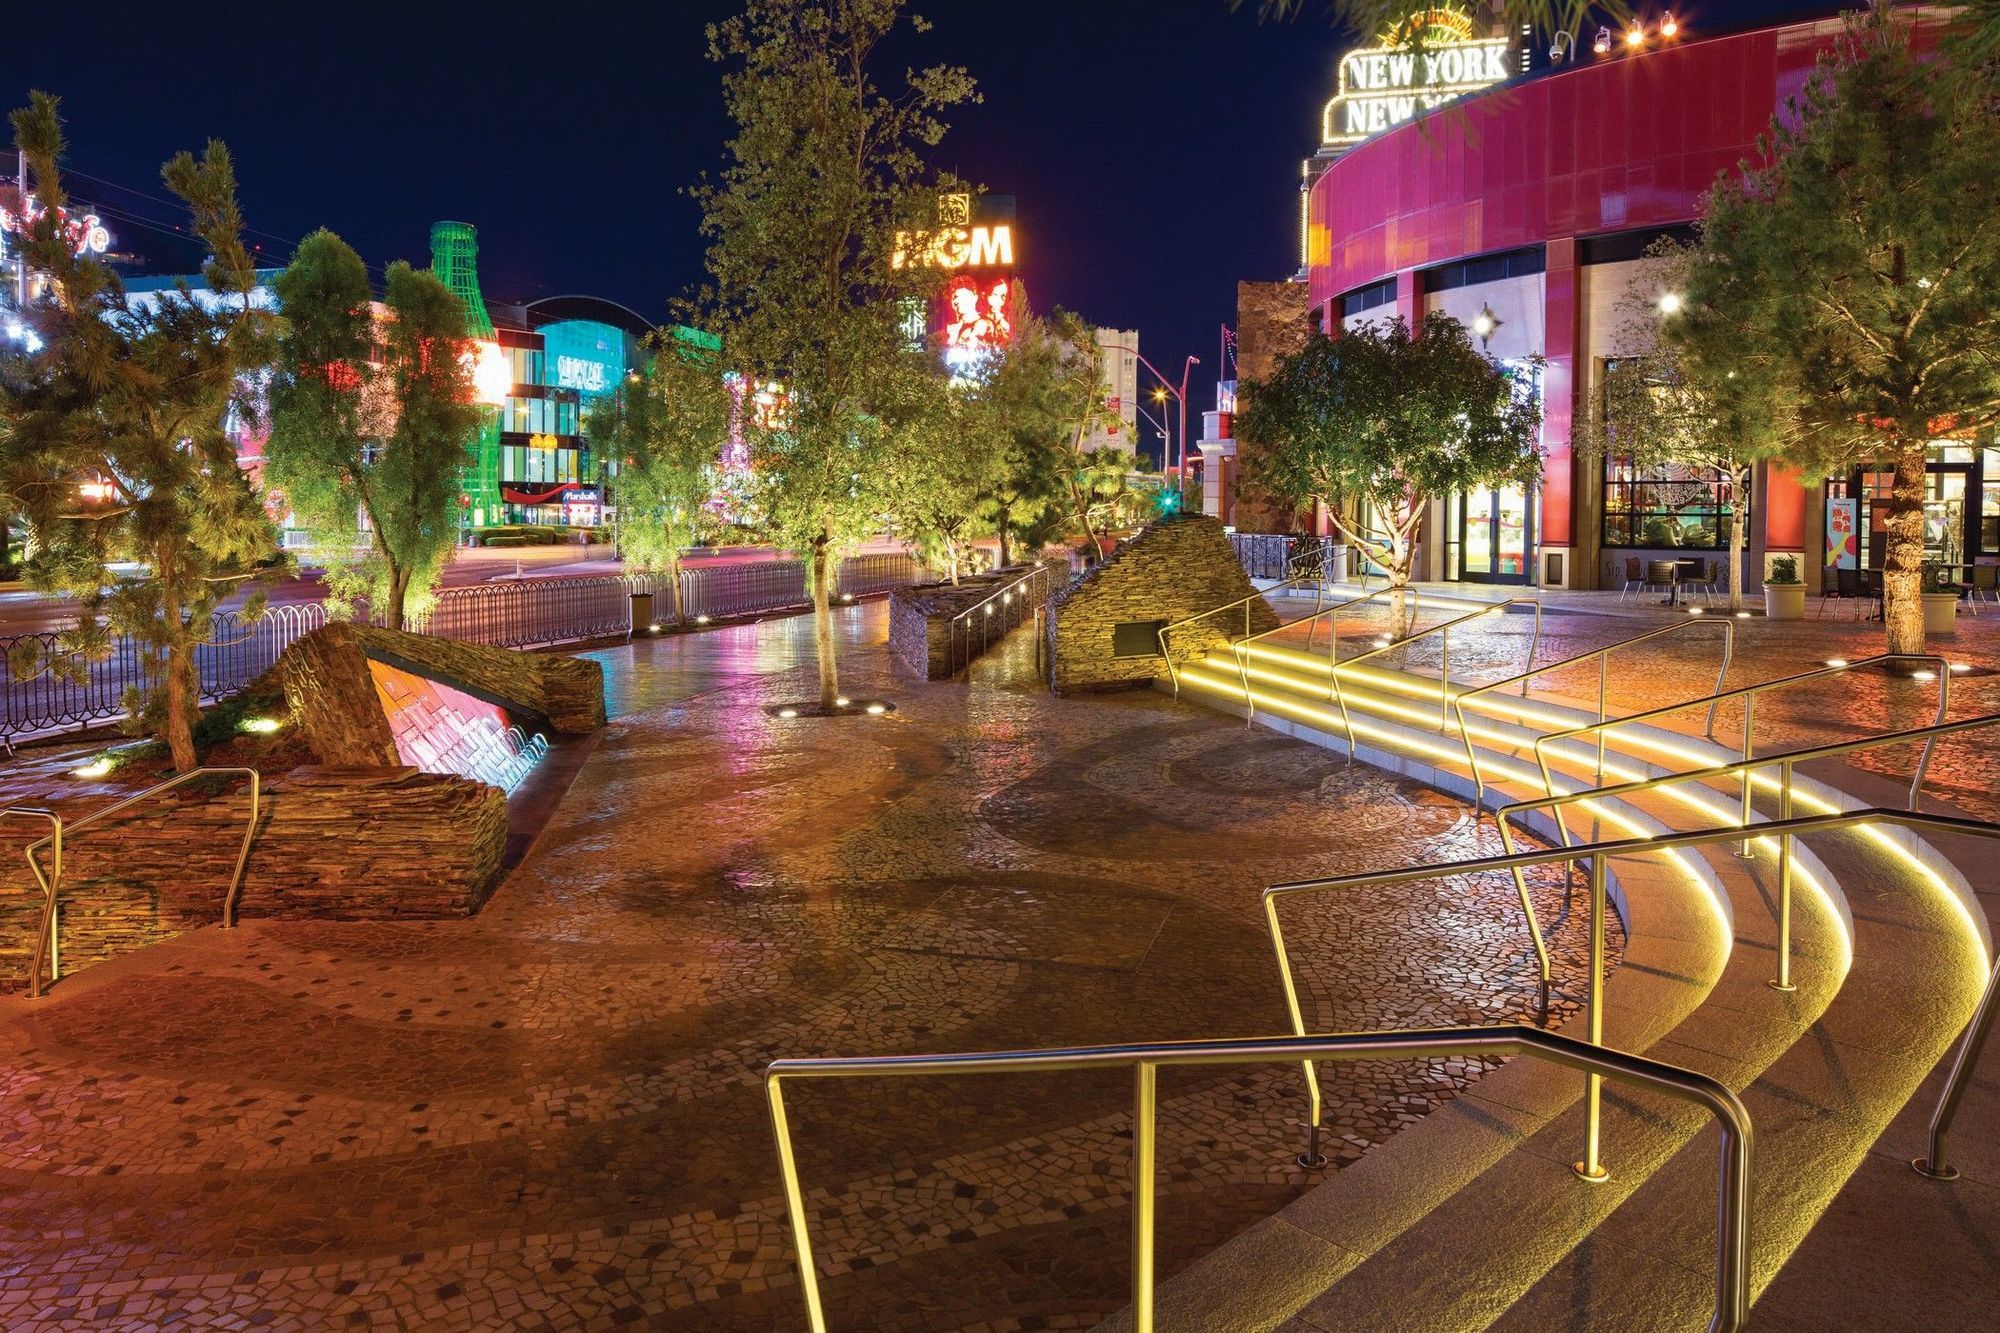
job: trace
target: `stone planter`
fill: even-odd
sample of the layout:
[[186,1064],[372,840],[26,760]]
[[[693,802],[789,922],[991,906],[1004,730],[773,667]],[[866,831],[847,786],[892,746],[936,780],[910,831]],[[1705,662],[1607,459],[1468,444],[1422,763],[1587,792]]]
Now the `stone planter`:
[[1806,591],[1804,583],[1781,584],[1766,583],[1763,588],[1766,608],[1766,618],[1770,620],[1803,619]]
[[1925,631],[1927,635],[1954,633],[1956,612],[1959,598],[1957,592],[1947,593],[1924,592],[1922,596]]

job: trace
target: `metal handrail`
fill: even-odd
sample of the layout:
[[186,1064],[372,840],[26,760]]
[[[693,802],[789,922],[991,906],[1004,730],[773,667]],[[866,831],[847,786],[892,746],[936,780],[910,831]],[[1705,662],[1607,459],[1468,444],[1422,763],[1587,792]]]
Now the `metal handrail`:
[[[1523,699],[1527,697],[1531,679],[1596,657],[1599,664],[1597,716],[1600,723],[1608,721],[1608,663],[1612,654],[1650,639],[1684,631],[1720,628],[1723,633],[1723,653],[1714,689],[1719,691],[1723,689],[1733,657],[1734,626],[1733,621],[1693,618],[1634,635],[1597,649],[1538,667],[1533,667],[1514,676],[1461,692],[1451,699],[1461,737],[1465,744],[1467,763],[1475,784],[1475,814],[1483,807],[1484,783],[1465,718],[1464,705],[1467,700],[1484,693],[1519,683]],[[1711,702],[1705,734],[1712,739],[1719,702]]]
[[[1686,783],[1696,783],[1741,775],[1748,781],[1755,769],[1779,767],[1780,823],[1792,818],[1795,767],[1800,763],[1925,740],[1924,759],[1926,763],[1938,737],[2000,725],[2000,713],[1990,713],[1971,718],[1739,760],[1706,768],[1513,802],[1495,812],[1504,848],[1513,851],[1512,821],[1530,812],[1588,800],[1618,798]],[[1778,975],[1771,985],[1782,992],[1795,989],[1790,978],[1791,965],[1792,839],[1787,833],[1778,839]],[[1910,791],[1908,809],[1920,810],[1922,771]],[[1559,828],[1566,827],[1559,813],[1554,820]],[[1741,827],[1752,827],[1747,817]]]
[[[1598,780],[1601,784],[1605,760],[1605,735],[1611,729],[1676,713],[1707,703],[1713,708],[1720,700],[1744,698],[1742,757],[1747,761],[1753,756],[1754,700],[1758,694],[1784,686],[1890,661],[1929,661],[1936,664],[1935,677],[1938,684],[1938,701],[1933,725],[1942,724],[1948,711],[1950,670],[1948,660],[1936,654],[1882,654],[1834,666],[1829,666],[1715,693],[1710,696],[1538,736],[1532,743],[1546,795],[1554,795],[1551,771],[1545,747],[1557,741],[1595,733],[1598,745]],[[1912,783],[1912,802],[1921,785],[1935,742],[1926,746]],[[1746,769],[1741,794],[1744,824],[1750,823],[1752,782]],[[1567,827],[1558,819],[1558,829],[1565,845],[1570,845]]]
[[[1587,1026],[1593,1045],[1601,1039],[1602,1028],[1608,861],[1617,856],[1648,854],[1736,841],[1742,833],[1734,828],[1666,833],[1567,847],[1349,875],[1270,886],[1262,897],[1295,1034],[1304,1035],[1304,1018],[1276,910],[1277,900],[1303,893],[1380,888],[1416,881],[1508,871],[1516,874],[1541,865],[1572,865],[1587,858],[1591,863],[1592,899]],[[1758,824],[1759,833],[1780,835],[1782,847],[1795,837],[1873,824],[1936,830],[2000,840],[2000,825],[1962,818],[1877,807]],[[1962,1095],[1963,1082],[1983,1047],[1995,1015],[1995,984],[2000,981],[2000,962],[1994,962],[1987,990],[1973,1019],[1933,1123],[1931,1166],[1944,1163],[1943,1135]],[[1594,1074],[1586,1082],[1586,1156],[1575,1165],[1579,1175],[1594,1181],[1609,1177],[1599,1158],[1601,1116],[1600,1083]],[[1322,1103],[1317,1074],[1309,1057],[1302,1063],[1309,1096],[1308,1142],[1301,1163],[1317,1163]]]
[[[49,982],[60,980],[59,942],[56,936],[56,917],[61,884],[63,843],[75,832],[143,800],[203,776],[238,775],[250,778],[250,815],[224,901],[221,924],[224,929],[234,928],[237,902],[261,807],[261,777],[254,767],[196,767],[73,821],[65,821],[49,812],[16,807],[21,813],[44,814],[55,824],[51,834],[28,845],[23,853],[45,897],[30,973],[30,998],[41,998],[44,989],[42,967],[45,956],[49,964]],[[52,843],[55,849],[50,874],[45,876],[35,854]]]
[[[1313,614],[1240,639],[1233,645],[1240,683],[1245,695],[1246,724],[1255,722],[1255,701],[1249,690],[1246,662],[1249,646],[1279,633],[1294,630],[1304,624],[1308,629],[1306,648],[1310,652],[1317,630],[1317,623],[1322,616],[1334,617],[1329,623],[1330,633],[1328,671],[1333,683],[1329,688],[1329,701],[1339,705],[1349,741],[1350,759],[1354,752],[1352,725],[1344,696],[1338,685],[1338,615],[1347,608],[1400,594],[1408,594],[1410,619],[1422,613],[1424,596],[1415,585],[1405,585],[1401,588],[1387,587],[1322,608],[1316,607]],[[1486,607],[1494,605],[1481,600],[1434,592],[1428,595],[1433,603],[1470,604]]]
[[[954,677],[960,669],[969,669],[973,654],[970,649],[970,617],[984,609],[978,620],[982,636],[981,655],[986,651],[988,630],[996,601],[1002,606],[1011,605],[1016,590],[1035,580],[1052,580],[1052,574],[1048,565],[1038,560],[1033,566],[1003,585],[996,587],[985,597],[954,616],[947,623]],[[1036,627],[1037,668],[1039,673],[1042,657],[1042,641],[1040,629],[1049,593],[1045,588],[1038,599],[1031,593],[1023,593],[1021,599],[1031,607]],[[957,645],[960,632],[966,635],[966,656],[962,667],[958,664]],[[1007,627],[1008,633],[1021,622],[1016,621]]]
[[1250,606],[1258,600],[1267,598],[1283,589],[1310,582],[1316,586],[1316,616],[1320,613],[1317,609],[1328,587],[1323,571],[1310,574],[1299,574],[1261,590],[1162,626],[1156,633],[1162,657],[1167,664],[1175,698],[1179,693],[1179,678],[1168,640],[1170,634],[1187,626],[1240,606],[1244,608],[1245,636],[1250,636]]
[[774,1060],[766,1069],[765,1085],[809,1327],[815,1333],[827,1330],[811,1243],[809,1223],[782,1092],[784,1080],[1038,1072],[1050,1069],[1134,1069],[1132,1297],[1134,1333],[1154,1333],[1158,1070],[1163,1067],[1252,1064],[1285,1061],[1433,1058],[1446,1055],[1529,1056],[1584,1073],[1592,1080],[1607,1078],[1638,1085],[1700,1105],[1713,1115],[1720,1131],[1715,1310],[1709,1326],[1712,1333],[1741,1329],[1747,1322],[1750,1298],[1749,1225],[1752,1126],[1748,1112],[1730,1089],[1709,1075],[1517,1024],[1504,1026],[1180,1042],[939,1055]]
[[[30,980],[30,998],[41,998],[40,972],[42,959],[47,956],[52,973],[59,968],[55,939],[49,928],[55,909],[52,881],[44,877],[39,865],[30,854],[28,864],[43,894],[44,906],[32,957]],[[52,832],[40,842],[53,845],[52,865],[53,883],[60,883],[64,848],[64,821],[60,814],[46,807],[11,806],[0,811],[0,817],[20,817],[41,819],[49,823]]]

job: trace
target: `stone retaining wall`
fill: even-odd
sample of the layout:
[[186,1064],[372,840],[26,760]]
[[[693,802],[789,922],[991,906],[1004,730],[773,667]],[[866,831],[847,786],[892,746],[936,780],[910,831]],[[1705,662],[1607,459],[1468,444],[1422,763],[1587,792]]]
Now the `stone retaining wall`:
[[[453,776],[425,774],[412,769],[303,767],[268,783],[239,901],[239,918],[420,919],[468,916],[481,905],[498,878],[507,841],[507,798],[496,788]],[[148,802],[77,833],[67,848],[61,905],[63,970],[67,973],[219,920],[250,807],[247,786],[213,798]],[[41,904],[20,852],[41,832],[23,823],[0,828],[0,990],[24,990]]]
[[[1167,663],[1155,646],[1142,654],[1120,655],[1115,651],[1117,627],[1175,622],[1255,593],[1218,519],[1199,515],[1179,515],[1157,521],[1119,545],[1104,562],[1052,597],[1047,626],[1051,688],[1057,692],[1147,684],[1167,676]],[[1177,631],[1170,644],[1176,661],[1197,657],[1242,632],[1245,617],[1240,609],[1224,621],[1221,617]],[[1279,621],[1265,600],[1248,602],[1248,624],[1253,632],[1275,627]],[[1128,631],[1142,639],[1142,629]]]
[[[954,651],[954,618],[1031,570],[1033,565],[1016,565],[963,578],[959,584],[936,583],[897,588],[890,593],[889,651],[895,668],[902,673],[928,680],[947,679],[1031,615],[1033,602],[1019,599],[998,608],[990,620]],[[1049,588],[1060,587],[1069,574],[1066,560],[1045,561],[1050,567]]]

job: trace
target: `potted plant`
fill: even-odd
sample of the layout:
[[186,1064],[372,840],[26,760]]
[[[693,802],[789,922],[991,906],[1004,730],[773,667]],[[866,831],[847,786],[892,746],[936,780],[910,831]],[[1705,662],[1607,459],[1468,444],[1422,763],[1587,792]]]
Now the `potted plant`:
[[1771,557],[1763,588],[1766,608],[1766,618],[1773,620],[1803,618],[1805,603],[1805,587],[1798,574],[1798,557],[1794,555],[1776,555]]
[[1926,561],[1921,567],[1921,588],[1925,631],[1927,635],[1955,633],[1956,608],[1962,591],[1959,586],[1948,578],[1944,566]]

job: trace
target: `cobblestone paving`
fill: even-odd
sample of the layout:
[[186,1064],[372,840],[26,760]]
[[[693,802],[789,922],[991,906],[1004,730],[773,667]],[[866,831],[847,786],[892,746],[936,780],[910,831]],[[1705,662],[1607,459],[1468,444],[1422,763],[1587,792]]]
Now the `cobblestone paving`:
[[[1268,881],[1498,851],[1454,801],[1155,694],[1061,701],[1029,688],[914,684],[885,675],[879,609],[849,613],[848,689],[898,700],[888,718],[778,721],[761,706],[807,693],[806,640],[778,621],[605,652],[618,717],[535,851],[477,920],[439,923],[265,923],[191,934],[67,981],[45,1003],[0,1003],[0,1327],[800,1328],[759,1072],[770,1058],[1233,1035],[1281,1030],[1284,1014],[1256,894]],[[912,1330],[1086,1328],[1125,1300],[1129,1088],[1124,1077],[994,1077],[798,1087],[789,1097],[836,1327]],[[1492,1021],[1522,1016],[1534,1003],[1532,960],[1509,883],[1498,879],[1302,905],[1287,922],[1312,1022],[1331,1028]],[[1162,1081],[1162,1261],[1169,1272],[1310,1185],[1291,1163],[1304,1104],[1296,1070],[1171,1072]],[[1329,1070],[1332,1152],[1346,1162],[1476,1078],[1476,1064],[1442,1061]],[[1582,935],[1553,879],[1535,890],[1555,930],[1563,1011],[1577,989]]]

